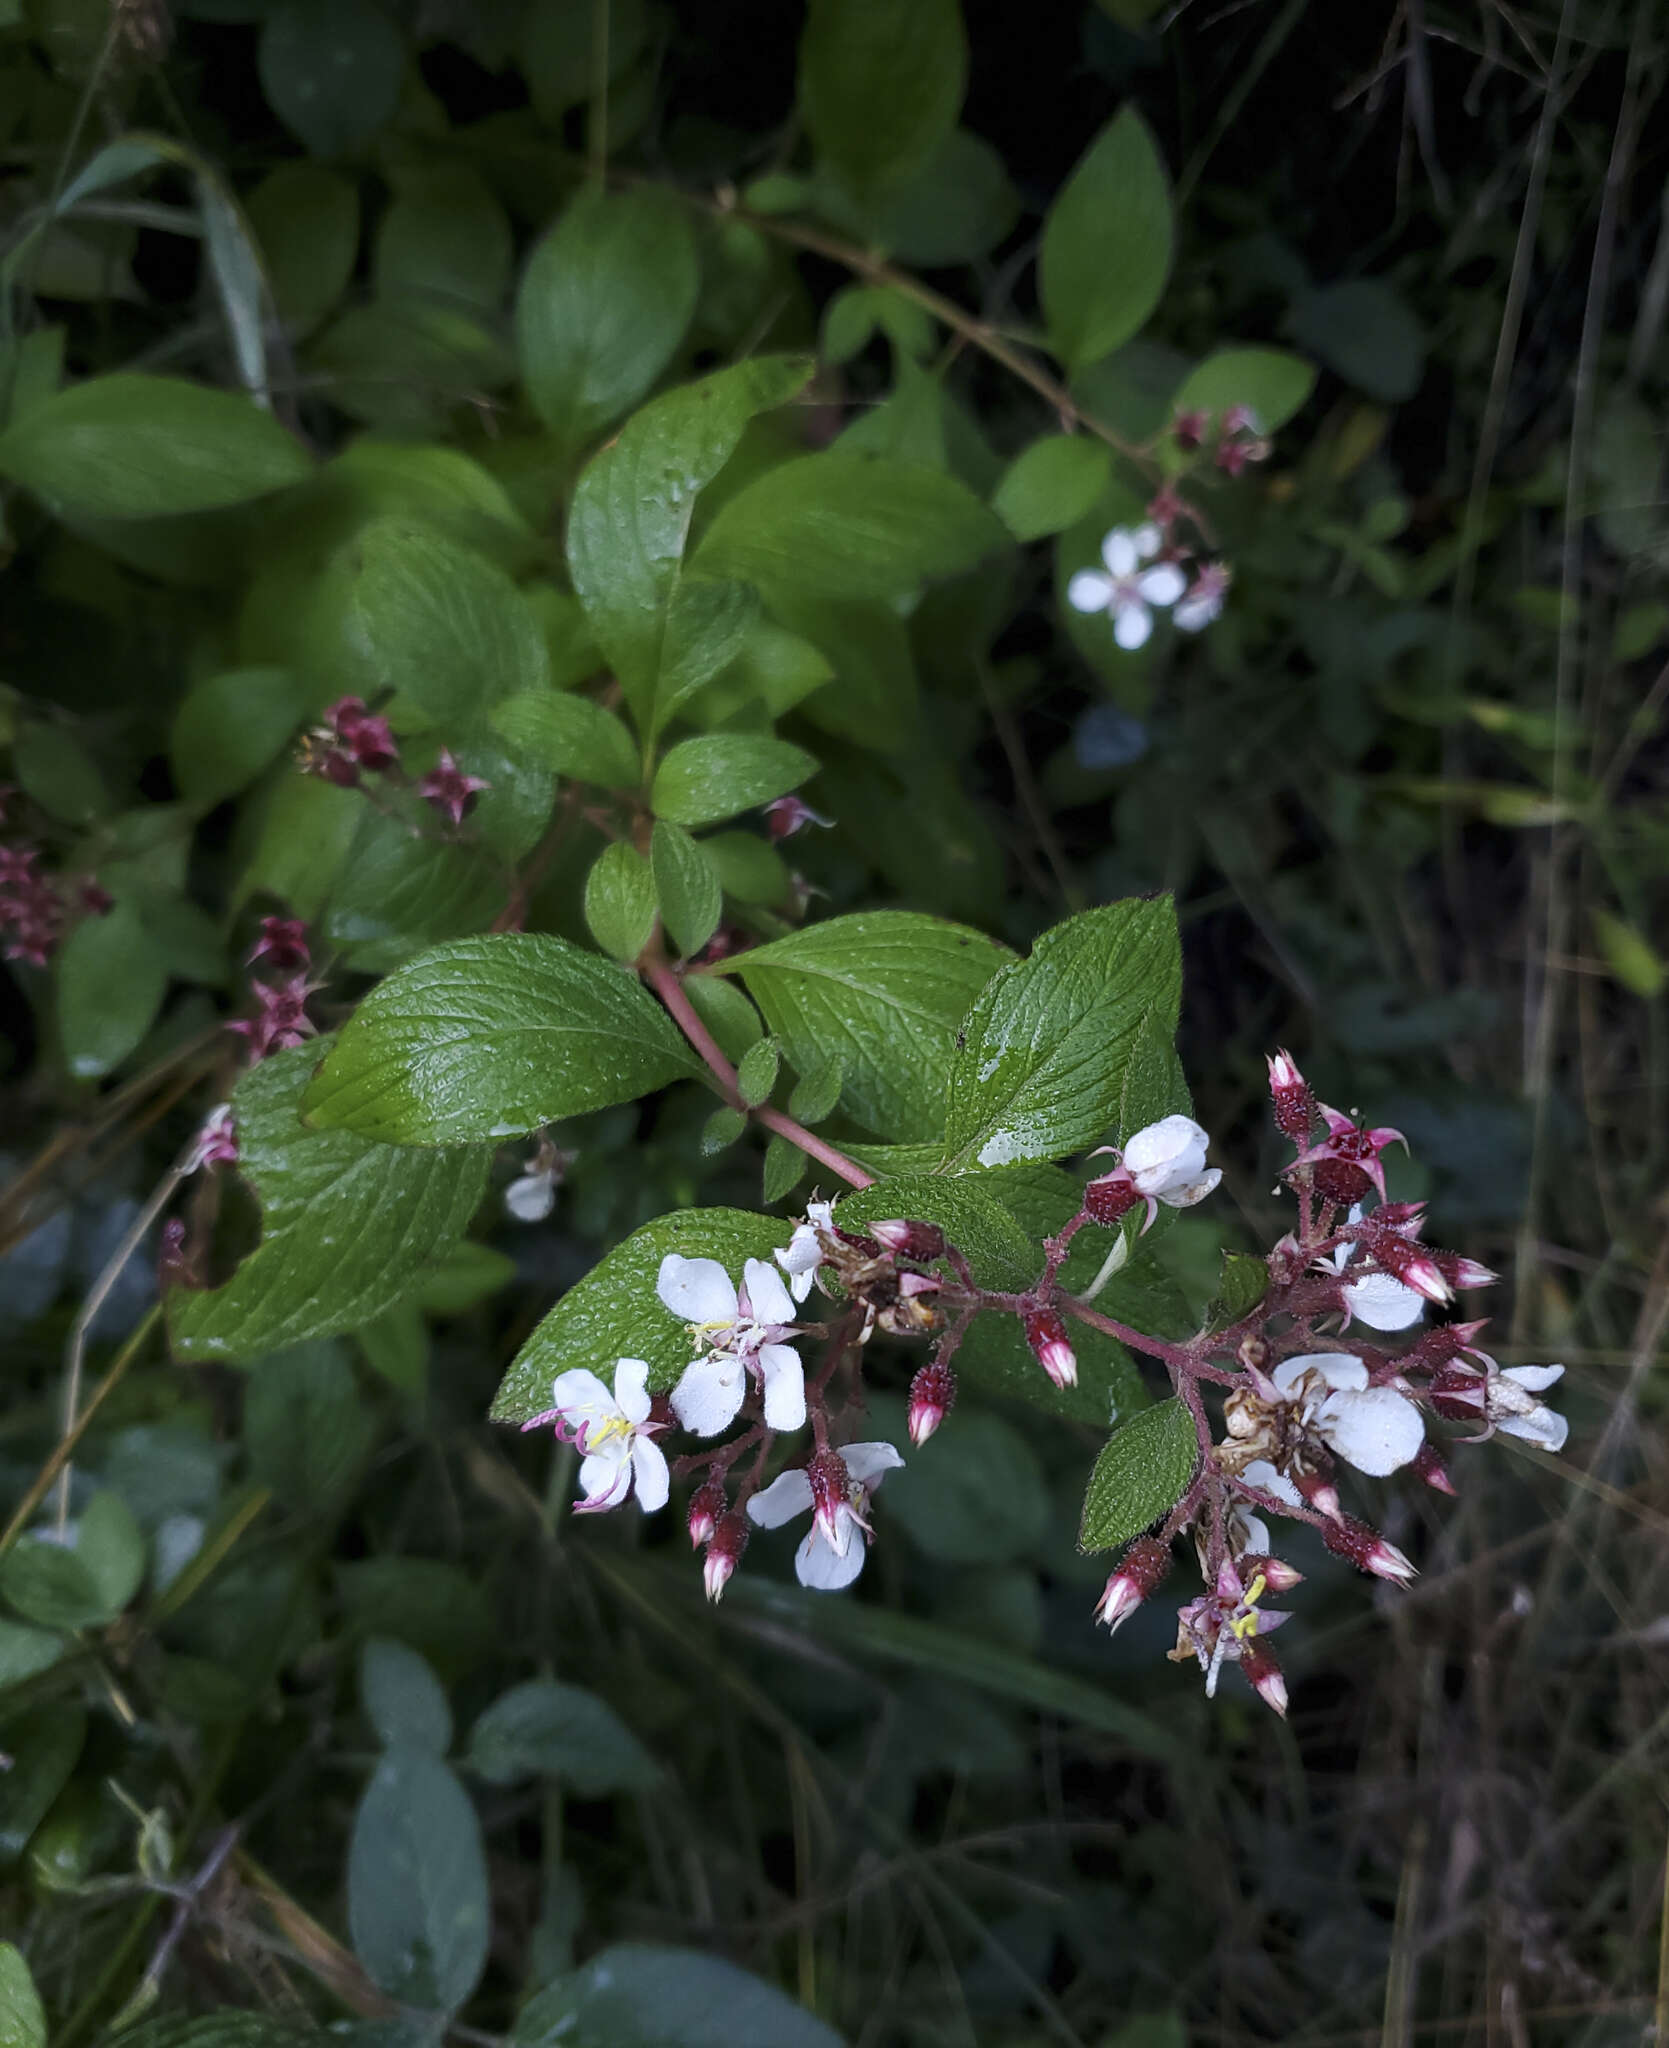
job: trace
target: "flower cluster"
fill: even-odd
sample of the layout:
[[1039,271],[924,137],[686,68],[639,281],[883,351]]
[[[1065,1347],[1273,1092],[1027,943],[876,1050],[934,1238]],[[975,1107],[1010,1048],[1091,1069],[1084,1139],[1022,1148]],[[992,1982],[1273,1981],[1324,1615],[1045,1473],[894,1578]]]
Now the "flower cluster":
[[[46,967],[65,932],[72,910],[95,917],[111,909],[111,897],[90,878],[73,884],[44,870],[42,848],[31,840],[20,838],[0,842],[0,939],[4,939],[3,958]],[[0,787],[0,827],[7,823],[7,812],[16,791]]]
[[[397,783],[402,775],[400,752],[387,716],[371,713],[362,699],[348,695],[325,710],[321,724],[304,737],[299,755],[303,769],[344,788],[360,787],[366,775]],[[480,794],[492,786],[486,779],[467,773],[443,746],[433,767],[415,783],[416,794],[456,828],[474,807]]]
[[250,991],[257,1005],[254,1017],[235,1020],[226,1028],[246,1039],[250,1064],[256,1064],[274,1052],[295,1047],[316,1033],[317,1027],[307,1013],[307,1001],[323,983],[308,979],[311,955],[301,920],[269,915],[262,920],[260,935],[245,963],[251,968]]

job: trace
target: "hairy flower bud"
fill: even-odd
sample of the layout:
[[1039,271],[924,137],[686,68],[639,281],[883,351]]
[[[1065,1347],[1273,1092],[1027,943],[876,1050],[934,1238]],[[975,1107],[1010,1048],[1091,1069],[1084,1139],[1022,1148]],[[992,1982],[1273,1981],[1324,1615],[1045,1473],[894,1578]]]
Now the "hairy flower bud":
[[948,1364],[934,1360],[921,1367],[914,1376],[909,1390],[908,1429],[912,1444],[918,1447],[935,1433],[954,1404],[957,1389],[954,1373]]
[[1169,1546],[1152,1537],[1142,1537],[1130,1545],[1106,1583],[1096,1608],[1096,1618],[1115,1632],[1122,1623],[1153,1591],[1170,1570],[1172,1559]]
[[1092,1222],[1104,1226],[1113,1226],[1143,1199],[1128,1171],[1122,1167],[1087,1183],[1083,1193],[1083,1212]]
[[1418,1453],[1409,1468],[1415,1477],[1434,1489],[1451,1497],[1456,1496],[1456,1490],[1450,1479],[1446,1468],[1434,1445],[1427,1442]]
[[881,1246],[895,1255],[922,1261],[931,1260],[943,1256],[946,1248],[945,1234],[940,1226],[920,1221],[894,1219],[871,1223],[868,1227],[869,1233]]
[[698,1549],[711,1542],[719,1521],[726,1513],[727,1499],[723,1481],[715,1475],[708,1478],[691,1496],[688,1513],[688,1529],[692,1547]]
[[306,927],[302,920],[280,916],[262,917],[259,938],[247,957],[247,964],[252,966],[265,959],[274,971],[281,973],[304,972],[311,964],[310,950],[306,942]]
[[1062,1317],[1053,1309],[1033,1308],[1023,1316],[1024,1333],[1029,1346],[1057,1388],[1076,1385],[1077,1371],[1076,1357]]
[[1347,1559],[1363,1572],[1406,1586],[1416,1574],[1416,1568],[1406,1556],[1369,1526],[1351,1517],[1338,1515],[1322,1530],[1323,1540],[1329,1550]]
[[1288,1695],[1285,1679],[1274,1657],[1254,1636],[1249,1636],[1240,1643],[1239,1660],[1242,1671],[1264,1703],[1284,1719],[1287,1713]]
[[1286,1593],[1302,1583],[1305,1576],[1285,1561],[1268,1554],[1247,1551],[1238,1559],[1238,1568],[1243,1579],[1249,1584],[1260,1575],[1264,1580],[1268,1591],[1277,1594]]
[[1294,1472],[1290,1475],[1293,1483],[1304,1500],[1314,1509],[1331,1520],[1339,1519],[1342,1511],[1339,1495],[1333,1483],[1319,1472]]
[[1276,1123],[1283,1134],[1300,1147],[1308,1144],[1317,1113],[1317,1105],[1314,1093],[1289,1053],[1282,1049],[1267,1058],[1270,1090]]
[[1430,1381],[1429,1393],[1432,1406],[1438,1414],[1448,1420],[1460,1422],[1475,1422],[1485,1416],[1488,1399],[1488,1379],[1484,1372],[1455,1360],[1438,1369]]
[[704,1589],[709,1600],[716,1603],[720,1599],[746,1548],[749,1534],[747,1523],[740,1513],[731,1510],[722,1516],[708,1541],[704,1566]]
[[839,1453],[833,1450],[823,1450],[814,1455],[806,1470],[811,1489],[815,1524],[831,1547],[845,1553],[846,1533],[843,1527],[843,1515],[848,1511],[851,1478],[846,1465]]

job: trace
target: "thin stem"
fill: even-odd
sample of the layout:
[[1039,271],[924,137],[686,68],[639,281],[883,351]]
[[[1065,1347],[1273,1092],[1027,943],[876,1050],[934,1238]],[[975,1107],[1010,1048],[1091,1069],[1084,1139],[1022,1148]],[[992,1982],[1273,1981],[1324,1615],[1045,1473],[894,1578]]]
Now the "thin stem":
[[749,1108],[739,1094],[736,1074],[689,1001],[678,975],[665,960],[650,952],[639,962],[640,972],[663,1003],[671,1017],[714,1076],[728,1105],[754,1117],[763,1127],[788,1140],[807,1155],[830,1169],[855,1189],[873,1186],[875,1178],[850,1158],[787,1115],[768,1106]]

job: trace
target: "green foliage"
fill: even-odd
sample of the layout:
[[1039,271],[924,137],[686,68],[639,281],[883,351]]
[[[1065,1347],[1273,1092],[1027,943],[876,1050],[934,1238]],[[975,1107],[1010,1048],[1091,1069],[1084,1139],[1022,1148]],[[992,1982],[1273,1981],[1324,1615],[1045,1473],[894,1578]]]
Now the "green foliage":
[[867,195],[893,185],[922,168],[953,129],[961,106],[967,71],[966,41],[957,0],[862,0],[857,7],[837,0],[812,0],[800,49],[800,105],[805,124],[821,157],[854,194]]
[[20,1951],[10,1942],[0,1942],[0,2048],[46,2048],[48,2035],[45,2012],[26,1963]]
[[168,971],[147,934],[140,913],[129,904],[117,903],[105,913],[85,918],[71,934],[60,955],[58,969],[60,1031],[67,1070],[80,1080],[94,1080],[111,1072],[136,1048],[149,1028],[163,999]]
[[1197,1464],[1198,1450],[1193,1421],[1181,1399],[1172,1399],[1147,1409],[1123,1425],[1108,1439],[1096,1461],[1084,1499],[1079,1538],[1080,1549],[1089,1552],[1118,1547],[1147,1528],[1174,1505],[1188,1485]]
[[1108,123],[1084,155],[1049,211],[1040,256],[1039,285],[1052,343],[1071,369],[1078,370],[1107,356],[1141,329],[1159,302],[1171,265],[1173,230],[1168,181],[1155,141],[1140,114],[1129,106]]
[[766,1983],[731,1964],[693,1950],[628,1943],[602,1951],[581,1970],[541,1992],[520,2015],[513,2038],[520,2048],[541,2048],[559,2042],[578,2048],[839,2048],[838,2034]]
[[468,1998],[485,1966],[489,1933],[488,1885],[479,1824],[470,1799],[454,1774],[427,1748],[395,1743],[378,1762],[355,1815],[348,1856],[348,1918],[355,1952],[378,1987],[404,2004],[452,2012]]
[[657,911],[656,884],[646,857],[622,841],[604,848],[586,879],[584,905],[586,923],[601,949],[628,964],[640,956],[654,932]]
[[617,1791],[649,1789],[660,1773],[652,1758],[607,1702],[590,1691],[544,1679],[529,1681],[504,1693],[484,1711],[471,1729],[466,1760],[471,1770],[492,1785],[507,1785],[532,1776],[555,1778],[582,1797],[596,1797]]
[[650,846],[650,860],[661,917],[679,955],[685,958],[700,951],[712,937],[722,916],[723,884],[707,844],[696,841],[676,823],[660,818],[654,826]]

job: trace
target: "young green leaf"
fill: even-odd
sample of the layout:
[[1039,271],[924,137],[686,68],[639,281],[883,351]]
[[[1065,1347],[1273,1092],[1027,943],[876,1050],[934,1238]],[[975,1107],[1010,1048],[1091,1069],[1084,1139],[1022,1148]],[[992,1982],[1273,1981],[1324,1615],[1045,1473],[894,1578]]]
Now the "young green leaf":
[[1052,345],[1071,371],[1077,371],[1111,353],[1140,329],[1158,304],[1171,264],[1173,231],[1168,179],[1151,131],[1133,106],[1127,106],[1097,135],[1054,202],[1044,226],[1038,282]]
[[122,372],[74,384],[31,410],[0,435],[0,473],[34,493],[59,518],[152,519],[164,514],[210,511],[260,497],[303,480],[313,467],[301,444],[249,399],[180,379]]
[[800,748],[772,737],[738,734],[715,734],[683,740],[669,751],[656,771],[650,801],[657,816],[683,826],[697,826],[721,821],[768,802],[800,784],[817,771],[817,762]]
[[748,1119],[744,1111],[726,1106],[713,1111],[703,1126],[699,1142],[703,1157],[715,1157],[737,1143],[746,1132]]
[[405,44],[392,18],[371,0],[281,0],[267,15],[256,53],[262,89],[270,107],[313,155],[324,157],[344,155],[372,136],[395,111],[406,63]]
[[175,716],[168,749],[176,786],[186,802],[206,809],[247,788],[281,753],[310,708],[305,687],[297,674],[285,668],[255,667],[213,675],[193,687],[181,701]]
[[781,1219],[728,1209],[688,1209],[668,1214],[638,1229],[556,1302],[511,1364],[493,1404],[491,1419],[516,1424],[549,1410],[554,1376],[571,1368],[587,1367],[610,1384],[619,1357],[638,1357],[650,1364],[650,1388],[663,1392],[675,1383],[696,1352],[688,1327],[661,1304],[654,1289],[661,1262],[669,1254],[716,1259],[738,1280],[748,1258],[768,1259],[788,1242],[792,1227]]
[[909,912],[877,911],[832,919],[739,955],[734,964],[792,1065],[803,1075],[840,1064],[845,1076],[840,1099],[847,1112],[881,1135],[895,1139],[930,1139],[940,1134],[955,1034],[980,990],[1009,957],[1005,947],[966,927]]
[[57,963],[59,1032],[66,1063],[73,1077],[87,1081],[110,1073],[139,1045],[157,1015],[166,989],[167,968],[148,937],[137,909],[119,902],[102,915],[88,915],[75,927],[61,950]]
[[782,1201],[799,1184],[811,1162],[791,1140],[773,1135],[767,1148],[763,1172],[763,1199],[773,1203]]
[[1207,1312],[1206,1323],[1213,1328],[1222,1328],[1237,1321],[1254,1309],[1268,1292],[1269,1274],[1266,1260],[1259,1255],[1225,1251],[1216,1293]]
[[63,727],[37,720],[21,724],[12,745],[12,763],[18,782],[29,796],[53,817],[83,826],[107,814],[111,801],[99,768],[75,734]]
[[365,1712],[386,1749],[410,1748],[443,1759],[452,1742],[452,1718],[446,1694],[426,1660],[405,1644],[392,1639],[371,1637],[362,1646],[360,1660],[360,1693]]
[[683,977],[683,988],[692,1005],[722,1051],[735,1064],[764,1033],[758,1012],[742,990],[712,972],[691,972]]
[[653,709],[671,606],[679,587],[683,554],[699,493],[730,460],[750,419],[788,402],[805,384],[812,365],[802,357],[767,356],[745,361],[657,398],[638,412],[584,470],[574,495],[567,526],[567,555],[574,588],[639,725],[648,726]]
[[728,1962],[692,1949],[632,1943],[603,1948],[578,1970],[533,1996],[518,2018],[515,2039],[530,2048],[561,2042],[569,2048],[842,2048],[842,2036],[774,1986]]
[[244,1403],[244,1439],[252,1476],[287,1505],[322,1517],[338,1509],[376,1441],[376,1428],[360,1394],[355,1375],[342,1343],[313,1339],[262,1358],[249,1384]]
[[19,1950],[11,1942],[0,1942],[0,2048],[47,2048],[48,2035],[45,2012],[27,1964]]
[[515,311],[517,354],[529,399],[564,451],[573,452],[638,401],[667,365],[695,310],[700,268],[687,213],[672,196],[645,186],[619,195],[582,191],[533,253],[519,290]]
[[553,1777],[580,1798],[596,1798],[621,1790],[647,1790],[661,1775],[653,1758],[607,1702],[587,1689],[538,1678],[511,1688],[485,1710],[472,1728],[466,1758],[467,1766],[490,1784],[502,1786],[533,1776]]
[[8,1768],[0,1777],[0,1870],[14,1864],[69,1778],[84,1745],[88,1718],[80,1706],[59,1701],[7,1717],[5,1725]]
[[1001,1201],[999,1186],[981,1177],[922,1174],[893,1176],[842,1198],[835,1213],[842,1227],[855,1229],[886,1218],[941,1224],[948,1240],[964,1254],[981,1286],[1009,1291],[1020,1291],[1035,1280],[1042,1264],[1041,1255]]
[[749,584],[692,575],[680,583],[669,605],[650,730],[652,737],[660,732],[674,713],[740,655],[753,628],[759,623],[759,595]]
[[359,238],[359,196],[356,183],[315,163],[289,162],[274,171],[247,197],[247,215],[264,257],[274,299],[288,331],[299,338],[316,326],[339,300],[353,272]]
[[626,727],[612,713],[583,696],[547,691],[516,694],[494,708],[490,721],[514,753],[559,775],[607,788],[628,789],[637,786],[641,771],[637,747]]
[[950,1072],[946,1158],[962,1168],[1056,1159],[1095,1143],[1119,1114],[1126,1070],[1150,1011],[1166,1033],[1174,1032],[1180,1001],[1180,957],[1173,904],[1166,898],[1130,900],[1082,913],[1040,935],[1028,960],[1010,965],[986,987],[967,1019]]
[[663,819],[656,822],[651,839],[651,865],[663,922],[680,958],[690,958],[707,944],[719,925],[723,906],[722,889],[717,869],[704,848],[679,826]]
[[751,1047],[737,1066],[737,1087],[745,1104],[754,1108],[768,1102],[777,1080],[781,1065],[780,1050],[773,1039],[765,1038]]
[[634,847],[623,841],[606,846],[588,873],[584,895],[585,922],[603,950],[626,964],[637,960],[653,935],[657,911],[656,888],[649,862]]
[[68,1638],[55,1630],[45,1629],[0,1619],[0,1691],[34,1677],[57,1662],[68,1645]]
[[1257,432],[1271,434],[1293,417],[1307,401],[1317,379],[1313,365],[1285,351],[1253,348],[1232,348],[1215,351],[1190,372],[1172,398],[1172,412],[1203,411],[1220,424],[1222,414],[1234,406],[1250,409]]
[[536,1130],[554,1120],[633,1099],[696,1070],[695,1061],[658,1005],[621,969],[552,935],[506,934],[455,940],[423,954],[376,987],[348,1022],[308,1088],[302,1107],[309,1124],[405,1147],[487,1142]]
[[382,294],[413,293],[446,302],[495,312],[509,283],[513,259],[512,233],[506,212],[477,170],[465,164],[442,162],[400,167],[395,174],[396,195],[378,226],[372,271],[374,286]]
[[922,166],[955,127],[966,85],[969,52],[957,0],[812,0],[799,51],[800,110],[817,150],[854,194],[863,195],[897,183]]
[[249,1360],[302,1340],[350,1329],[385,1312],[404,1293],[434,1256],[461,1235],[484,1191],[489,1157],[475,1148],[424,1152],[371,1142],[346,1130],[310,1130],[300,1122],[301,1101],[320,1048],[306,1045],[275,1054],[243,1075],[233,1097],[242,1173],[261,1203],[262,1239],[223,1286],[209,1291],[176,1287],[167,1298],[169,1326],[176,1354],[187,1359]]
[[145,1540],[127,1505],[116,1492],[107,1490],[96,1495],[72,1527],[67,1546],[42,1530],[25,1535],[0,1564],[0,1593],[20,1615],[49,1629],[71,1629],[101,1626],[113,1620],[131,1600],[144,1575]]
[[391,1749],[379,1763],[356,1814],[349,1849],[347,1878],[349,1927],[356,1954],[380,1989],[408,2006],[451,2012],[474,1990],[486,1960],[489,1935],[489,1894],[479,1821],[469,1797],[447,1766],[422,1749],[403,1746]]
[[769,906],[780,905],[787,901],[791,885],[788,867],[774,847],[747,830],[710,835],[701,842],[702,849],[717,872],[724,891],[741,903]]
[[1060,532],[1091,511],[1102,495],[1110,477],[1110,453],[1105,444],[1084,434],[1041,437],[1018,455],[1003,476],[992,501],[993,508],[1017,540],[1029,541]]
[[1194,1422],[1183,1402],[1174,1398],[1141,1412],[1112,1434],[1098,1457],[1086,1489],[1078,1547],[1086,1553],[1118,1547],[1142,1532],[1173,1507],[1191,1482],[1199,1456]]

